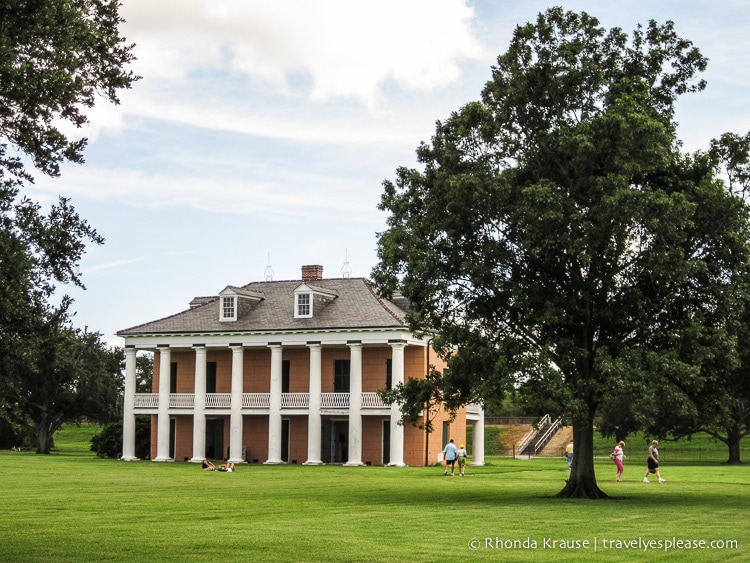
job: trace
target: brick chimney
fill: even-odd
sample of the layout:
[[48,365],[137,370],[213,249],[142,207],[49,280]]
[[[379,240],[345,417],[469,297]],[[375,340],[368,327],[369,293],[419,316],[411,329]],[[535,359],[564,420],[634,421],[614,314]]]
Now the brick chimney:
[[323,280],[323,265],[303,265],[301,269],[302,277],[302,281],[306,281]]

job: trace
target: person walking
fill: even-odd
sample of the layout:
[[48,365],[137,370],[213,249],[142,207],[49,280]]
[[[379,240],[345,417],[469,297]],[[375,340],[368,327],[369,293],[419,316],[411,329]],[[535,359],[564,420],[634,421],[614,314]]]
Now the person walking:
[[647,464],[648,468],[643,479],[644,484],[649,482],[648,475],[656,473],[659,483],[667,482],[662,477],[659,470],[659,453],[657,448],[658,444],[658,440],[653,440],[651,445],[649,448],[649,455],[647,459]]
[[568,469],[570,470],[572,466],[573,456],[574,441],[571,439],[569,444],[566,447],[566,452]]
[[612,453],[612,458],[617,468],[616,475],[616,482],[622,482],[621,476],[624,470],[623,461],[625,456],[623,449],[625,445],[624,441],[620,441],[614,449]]
[[465,476],[465,467],[467,459],[467,451],[464,444],[460,444],[460,445],[457,451],[457,457],[459,466],[460,476]]
[[457,458],[457,449],[452,438],[448,442],[445,447],[443,451],[445,463],[445,468],[444,475],[448,475],[448,471],[449,465],[451,470],[451,476],[454,476],[455,467],[455,463]]

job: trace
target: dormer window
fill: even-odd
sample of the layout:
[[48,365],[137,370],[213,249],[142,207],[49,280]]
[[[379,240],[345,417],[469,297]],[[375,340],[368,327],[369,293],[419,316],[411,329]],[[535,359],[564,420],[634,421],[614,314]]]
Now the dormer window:
[[233,321],[237,319],[236,296],[223,296],[222,298],[221,321]]
[[311,299],[311,293],[299,293],[296,295],[297,299],[295,315],[296,318],[308,318],[312,316]]
[[231,286],[227,286],[223,291],[219,293],[219,320],[222,322],[234,322],[249,315],[254,307],[261,302],[264,298],[263,294],[249,289]]
[[306,283],[302,283],[294,289],[294,318],[299,319],[312,318],[322,312],[325,307],[335,299],[339,295],[336,291],[321,287],[312,285]]

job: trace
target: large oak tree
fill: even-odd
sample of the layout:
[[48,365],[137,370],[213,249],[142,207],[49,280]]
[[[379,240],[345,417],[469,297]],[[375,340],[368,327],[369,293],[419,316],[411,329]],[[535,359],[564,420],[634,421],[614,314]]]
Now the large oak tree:
[[570,477],[559,496],[594,498],[606,496],[597,486],[593,460],[593,428],[598,409],[620,385],[659,393],[663,402],[678,401],[682,391],[695,393],[706,383],[700,367],[705,358],[727,350],[722,316],[735,303],[735,276],[743,275],[748,259],[747,206],[716,177],[714,161],[707,153],[683,154],[676,133],[675,102],[679,96],[705,88],[697,76],[707,61],[691,43],[677,35],[671,22],[639,26],[630,36],[618,29],[605,30],[593,16],[551,9],[515,30],[507,52],[499,56],[481,96],[436,125],[434,137],[416,150],[422,169],[398,168],[395,181],[386,181],[380,207],[389,213],[387,230],[378,236],[379,263],[372,276],[385,295],[398,290],[411,300],[410,324],[415,331],[436,331],[435,345],[450,358],[448,405],[497,396],[510,382],[535,387],[540,395],[553,398],[573,424],[576,455]]
[[[69,283],[83,286],[78,265],[88,243],[101,244],[104,240],[75,210],[68,199],[62,197],[46,210],[23,195],[23,188],[33,181],[33,169],[49,176],[59,176],[62,162],[82,163],[87,139],[65,133],[65,125],[79,128],[87,123],[86,111],[99,101],[119,104],[118,91],[128,87],[139,78],[126,68],[133,59],[132,49],[119,34],[119,2],[111,0],[4,0],[0,5],[0,417],[14,421],[29,411],[22,370],[40,366],[43,358],[28,356],[33,351],[45,351],[42,339],[70,332],[69,299],[55,300],[53,296],[59,285]],[[55,390],[53,373],[42,370],[37,373],[35,384],[44,384],[44,378],[49,378],[50,390]],[[56,340],[52,338],[47,349],[55,349]]]
[[117,408],[123,385],[124,351],[120,348],[111,348],[101,340],[99,334],[68,328],[53,319],[38,329],[33,339],[27,339],[23,344],[20,361],[16,362],[12,388],[4,386],[5,398],[14,405],[15,420],[19,425],[27,427],[36,444],[36,453],[48,455],[51,451],[54,433],[66,422],[78,422],[83,416],[92,421],[107,423],[115,419],[118,412]]

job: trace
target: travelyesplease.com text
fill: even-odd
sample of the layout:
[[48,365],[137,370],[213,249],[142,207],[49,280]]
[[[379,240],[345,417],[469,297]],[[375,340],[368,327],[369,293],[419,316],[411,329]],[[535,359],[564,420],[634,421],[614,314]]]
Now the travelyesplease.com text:
[[539,539],[533,539],[529,537],[522,539],[510,539],[499,537],[485,537],[483,538],[471,538],[468,542],[469,549],[474,551],[479,550],[587,550],[595,551],[620,550],[637,550],[645,552],[652,550],[657,550],[666,552],[675,550],[714,549],[736,550],[740,548],[737,540],[727,539],[692,539],[672,537],[668,538],[646,538],[640,537],[627,539],[611,537],[595,537],[583,539],[561,538],[552,537]]

